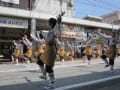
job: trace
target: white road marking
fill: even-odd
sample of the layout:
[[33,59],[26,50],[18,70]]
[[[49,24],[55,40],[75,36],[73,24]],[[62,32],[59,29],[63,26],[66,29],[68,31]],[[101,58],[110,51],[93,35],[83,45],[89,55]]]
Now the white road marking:
[[98,83],[107,81],[116,79],[120,79],[120,75],[115,75],[117,76],[112,76],[107,78],[95,80],[94,81],[90,81],[82,83],[76,84],[72,85],[74,84],[71,85],[60,87],[53,90],[65,90],[74,89],[76,87],[80,87],[87,86]]

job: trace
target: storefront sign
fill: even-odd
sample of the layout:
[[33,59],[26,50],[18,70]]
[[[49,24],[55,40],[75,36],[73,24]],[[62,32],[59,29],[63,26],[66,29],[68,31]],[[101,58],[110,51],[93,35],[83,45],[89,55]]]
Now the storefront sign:
[[61,34],[62,37],[73,38],[78,38],[83,37],[83,33],[81,32],[69,32],[63,31]]
[[4,27],[17,28],[23,28],[27,29],[28,27],[28,20],[21,19],[11,18],[4,17],[0,17],[0,27]]
[[84,33],[84,31],[81,27],[72,25],[63,25],[63,29],[61,33],[62,38],[63,37],[72,38],[79,38],[83,39],[84,35],[83,31]]
[[10,3],[19,4],[19,0],[1,0],[1,1]]

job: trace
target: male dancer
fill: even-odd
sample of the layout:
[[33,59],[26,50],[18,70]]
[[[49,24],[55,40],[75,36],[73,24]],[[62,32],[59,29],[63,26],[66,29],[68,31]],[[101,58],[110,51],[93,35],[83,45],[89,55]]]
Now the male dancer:
[[108,53],[107,55],[108,47],[104,47],[106,46],[102,47],[102,53],[101,57],[106,64],[105,67],[108,67],[109,65],[109,63],[107,59],[108,55]]
[[110,66],[110,74],[113,74],[114,66],[114,61],[116,57],[116,43],[117,45],[116,33],[114,32],[113,31],[112,36],[110,36],[103,34],[99,32],[99,34],[109,39],[109,45],[107,51],[108,56],[109,60],[109,65],[107,66]]
[[55,32],[56,30],[56,26],[57,20],[54,18],[50,18],[48,22],[49,24],[50,29],[46,38],[45,37],[45,41],[43,40],[41,40],[41,43],[45,43],[46,45],[45,51],[44,52],[40,57],[40,62],[39,60],[40,64],[39,62],[41,69],[41,70],[43,74],[41,77],[43,79],[48,79],[46,77],[48,76],[46,74],[48,73],[49,80],[49,84],[45,87],[46,90],[53,89],[54,89],[55,85],[54,86],[55,81],[55,77],[53,69],[55,63],[56,55],[56,51],[57,53],[56,48],[56,36]]

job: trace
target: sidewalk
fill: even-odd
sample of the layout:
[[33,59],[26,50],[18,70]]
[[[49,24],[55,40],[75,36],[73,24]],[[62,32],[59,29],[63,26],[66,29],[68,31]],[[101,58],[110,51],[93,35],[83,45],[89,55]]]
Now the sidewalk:
[[[35,63],[31,63],[30,65],[24,64],[26,63],[21,63],[17,65],[13,64],[9,64],[11,63],[7,64],[0,64],[0,72],[13,72],[17,71],[15,72],[19,71],[34,70],[39,70],[39,68],[37,64]],[[57,60],[55,63],[55,68],[72,67],[73,66],[83,66],[88,65],[88,61],[82,62],[84,61],[79,59],[75,59],[72,61],[70,60],[64,61],[64,63]],[[91,63],[92,64],[105,63],[100,59],[93,59]]]

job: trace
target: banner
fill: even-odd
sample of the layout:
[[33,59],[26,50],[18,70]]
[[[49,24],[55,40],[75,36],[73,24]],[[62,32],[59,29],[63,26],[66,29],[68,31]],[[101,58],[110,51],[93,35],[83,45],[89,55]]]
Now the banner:
[[10,3],[19,4],[19,0],[1,0],[1,1]]

